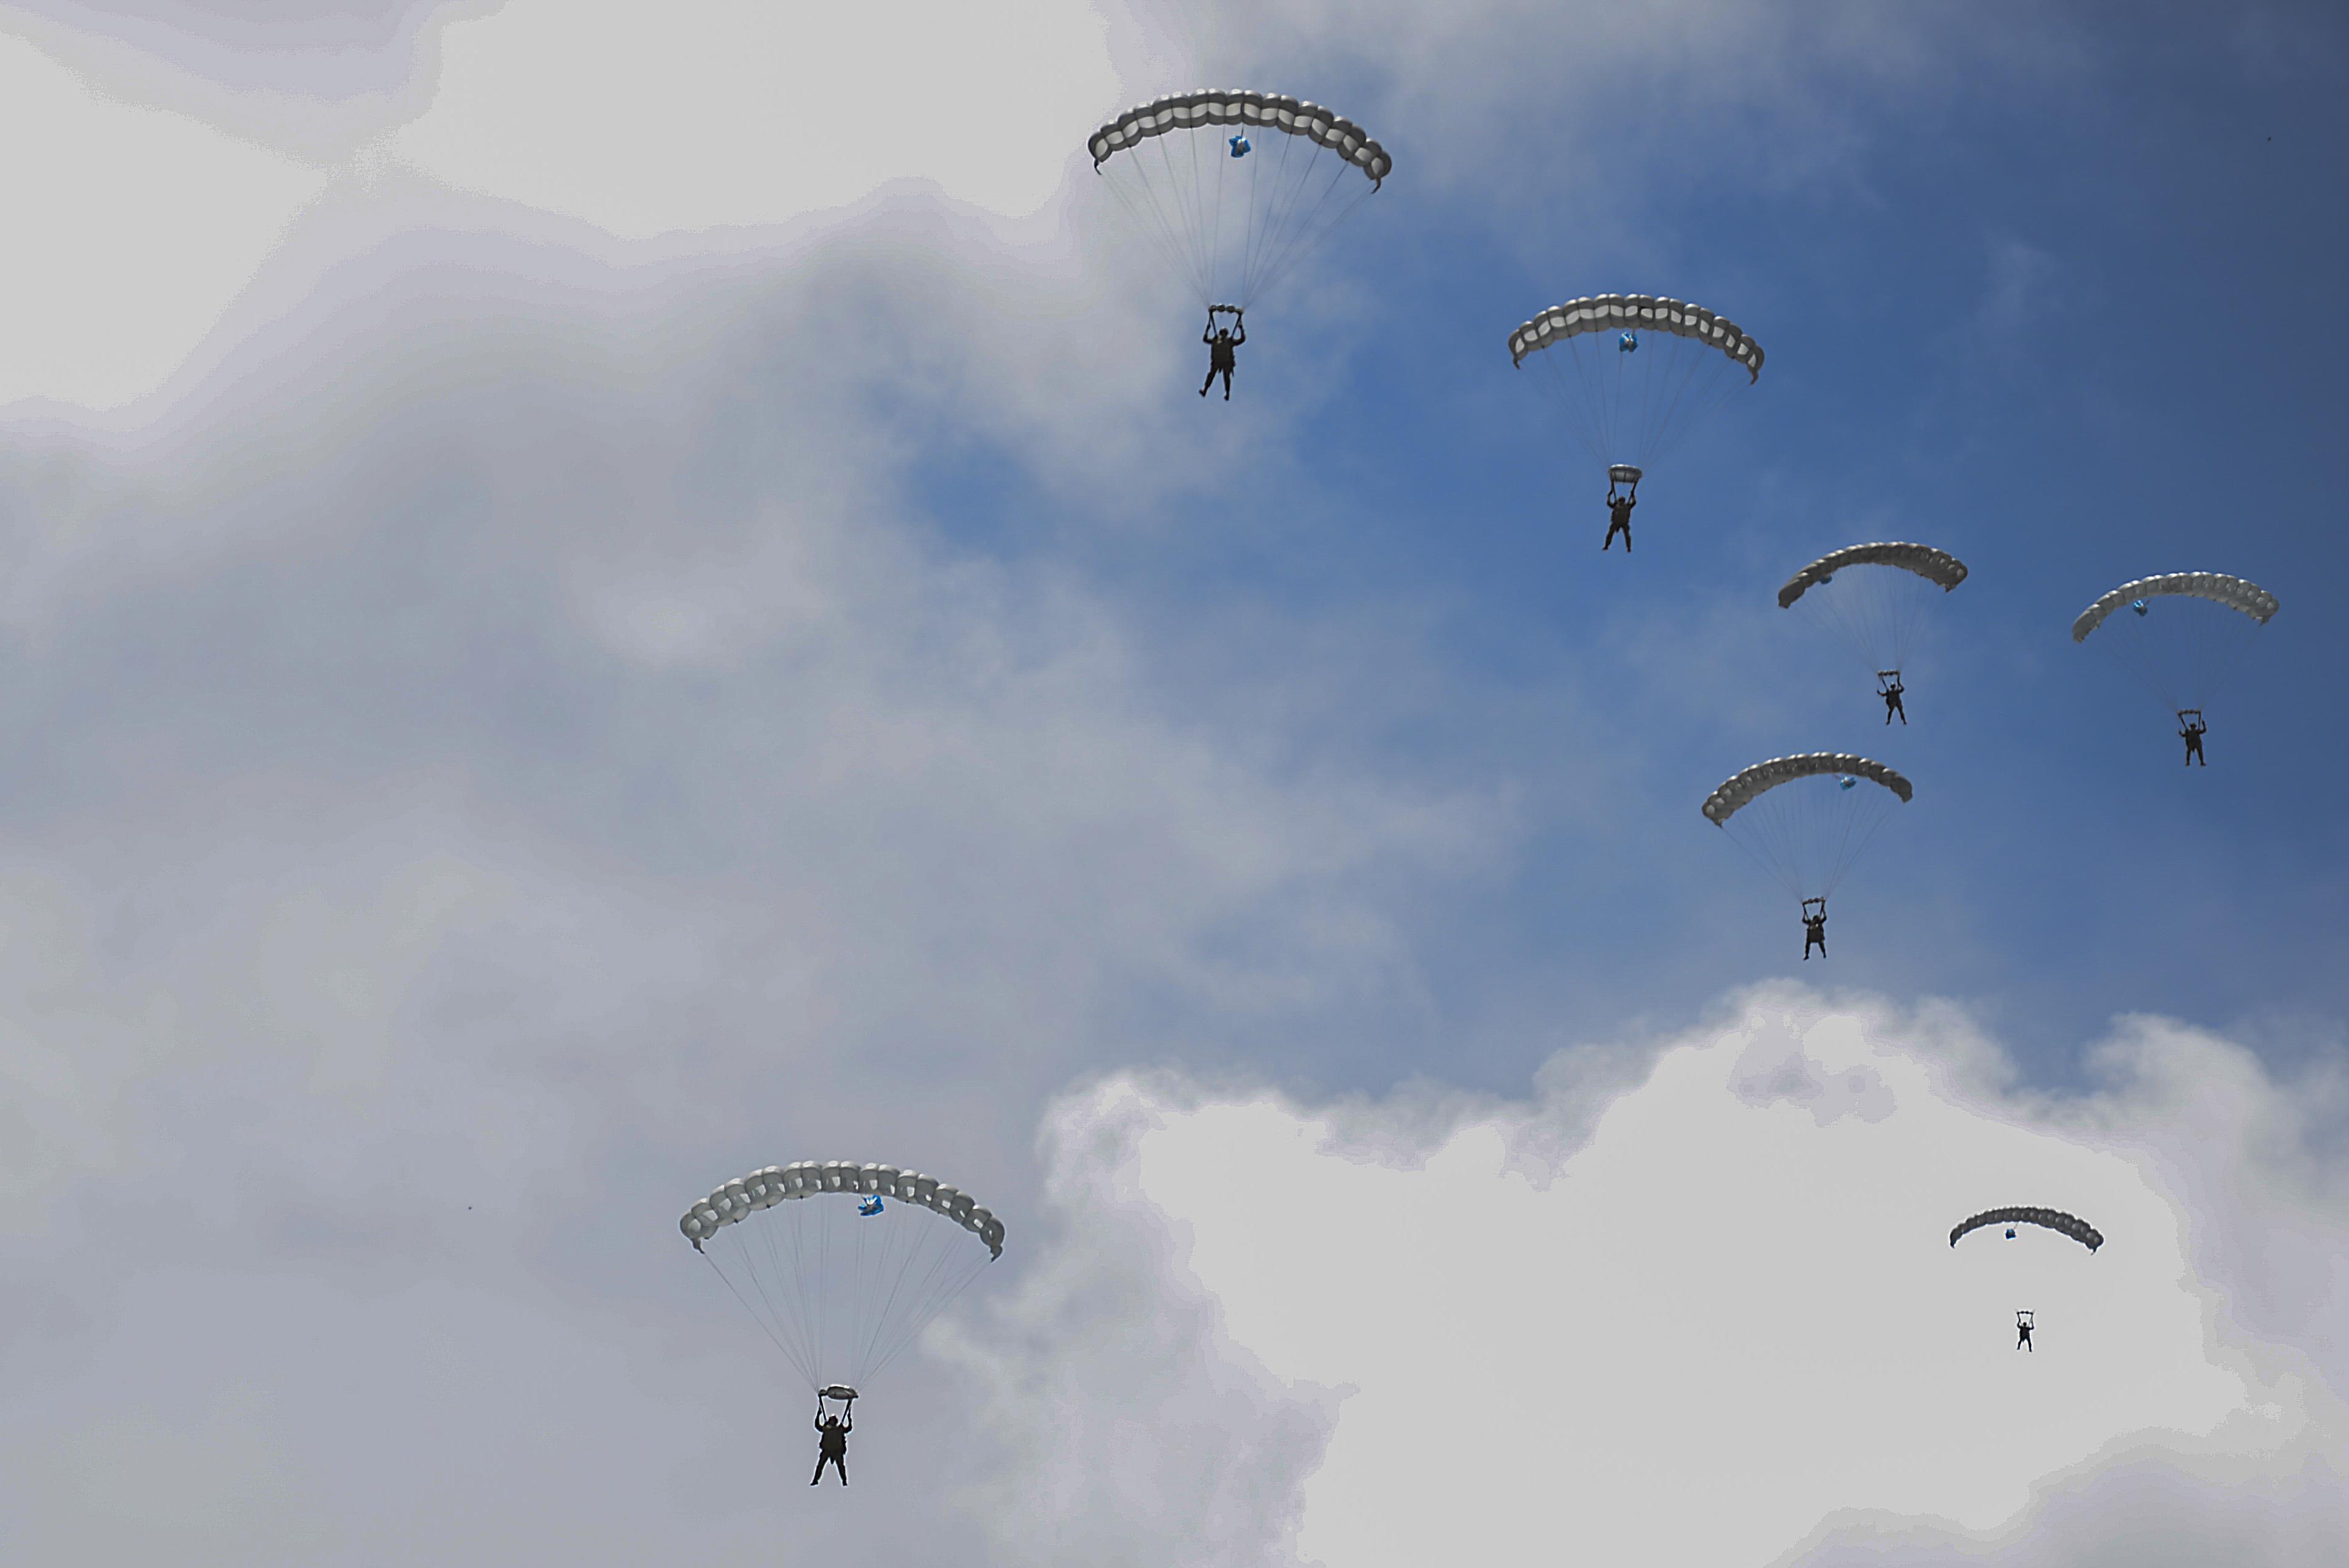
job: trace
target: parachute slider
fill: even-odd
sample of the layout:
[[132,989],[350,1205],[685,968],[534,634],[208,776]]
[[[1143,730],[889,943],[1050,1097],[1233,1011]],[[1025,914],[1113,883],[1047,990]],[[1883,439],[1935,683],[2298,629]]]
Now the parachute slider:
[[1619,484],[1635,496],[1637,484],[1643,476],[1643,470],[1636,465],[1626,463],[1617,463],[1609,466],[1608,472],[1610,492]]
[[845,1385],[833,1384],[819,1390],[818,1397],[820,1400],[832,1400],[844,1403],[852,1402],[858,1397],[857,1390]]

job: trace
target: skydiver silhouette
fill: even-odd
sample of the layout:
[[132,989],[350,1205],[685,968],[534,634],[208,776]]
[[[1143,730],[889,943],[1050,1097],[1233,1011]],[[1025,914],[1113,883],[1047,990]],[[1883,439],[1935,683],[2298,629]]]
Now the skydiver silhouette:
[[1905,691],[1898,671],[1879,671],[1879,680],[1889,679],[1889,682],[1880,689],[1879,694],[1886,705],[1885,725],[1889,725],[1897,713],[1905,728],[1908,723],[1901,698]]
[[2017,1311],[2018,1343],[2016,1348],[2032,1350],[2035,1355],[2035,1346],[2033,1341],[2033,1325],[2031,1314],[2026,1311]]
[[[1807,961],[1815,945],[1823,959],[1826,953],[1825,936],[1826,914],[1826,901],[1822,899],[1805,900],[1803,920],[1806,932],[1806,940],[1803,959]],[[1816,913],[1811,909],[1814,904],[1817,906]]]
[[1210,372],[1198,393],[1204,400],[1218,374],[1224,379],[1224,400],[1230,400],[1232,373],[1236,366],[1235,349],[1246,341],[1244,312],[1233,311],[1236,330],[1216,328],[1211,311],[1206,332],[1203,333],[1202,342],[1211,347]]
[[853,1430],[853,1408],[845,1422],[840,1417],[819,1414],[814,1425],[821,1435],[818,1464],[812,1478],[811,1487],[819,1483],[823,1469],[828,1463],[835,1467],[843,1486],[846,1484],[844,1458],[848,1433]]
[[1629,493],[1619,493],[1611,482],[1606,500],[1610,514],[1610,522],[1602,548],[1602,553],[1610,548],[1613,538],[1619,531],[1625,541],[1627,556],[1631,550],[1630,518],[1636,504],[1636,494]]
[[[2178,733],[2185,742],[2185,758],[2182,765],[2193,765],[2198,763],[2207,767],[2207,759],[2204,754],[2202,737],[2207,733],[2208,727],[2198,709],[2179,711],[2180,727]],[[2188,722],[2187,713],[2193,713],[2192,722]]]

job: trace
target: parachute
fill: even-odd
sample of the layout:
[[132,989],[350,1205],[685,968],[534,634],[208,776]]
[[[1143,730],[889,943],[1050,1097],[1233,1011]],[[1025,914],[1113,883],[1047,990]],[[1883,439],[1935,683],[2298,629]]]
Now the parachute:
[[[1823,899],[1832,893],[1895,805],[1911,800],[1912,784],[1899,773],[1867,758],[1846,753],[1813,753],[1774,759],[1748,767],[1723,783],[1703,801],[1702,815],[1723,830],[1795,898]],[[1860,782],[1880,786],[1863,790]]]
[[[1126,111],[1095,131],[1087,143],[1095,169],[1136,226],[1152,234],[1183,273],[1201,306],[1223,303],[1244,309],[1270,289],[1343,218],[1382,184],[1392,160],[1361,127],[1320,106],[1281,95],[1239,90],[1203,90],[1162,98]],[[1278,133],[1259,150],[1248,133]]]
[[[2074,642],[2082,643],[2104,628],[2097,645],[2108,649],[2162,707],[2176,712],[2200,711],[2216,693],[2258,628],[2266,624],[2281,607],[2273,595],[2244,579],[2213,572],[2186,572],[2138,579],[2117,587],[2080,613],[2071,628]],[[2113,619],[2124,607],[2133,613]]]
[[1735,388],[1757,381],[1764,357],[1757,344],[1733,323],[1698,305],[1641,295],[1604,295],[1568,300],[1518,326],[1507,337],[1514,364],[1522,369],[1532,360],[1535,377],[1600,467],[1627,471],[1632,484]]
[[2083,1244],[2093,1253],[2103,1244],[2105,1237],[2084,1219],[2053,1209],[2015,1207],[1986,1210],[1969,1217],[1950,1231],[1950,1245],[1953,1248],[1963,1236],[1976,1230],[1995,1225],[2032,1224],[2054,1231]]
[[1967,578],[1969,569],[1954,556],[1932,546],[1910,543],[1873,543],[1847,546],[1826,555],[1799,570],[1778,590],[1777,602],[1785,609],[1801,600],[1880,676],[1904,670],[1935,587],[1946,594]]
[[[719,1187],[685,1212],[679,1228],[813,1390],[831,1398],[863,1388],[1002,1251],[1004,1226],[968,1194],[928,1176],[891,1166],[838,1161],[802,1161],[753,1171]],[[885,1213],[863,1207],[884,1197],[900,1200]]]

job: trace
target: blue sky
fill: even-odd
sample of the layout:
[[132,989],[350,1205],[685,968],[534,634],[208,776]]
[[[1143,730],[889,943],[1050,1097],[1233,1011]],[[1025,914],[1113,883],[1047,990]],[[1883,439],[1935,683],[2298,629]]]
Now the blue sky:
[[[0,713],[15,737],[0,844],[0,1546],[10,1562],[1380,1564],[1578,1548],[1599,1560],[1832,1563],[2339,1561],[2349,1459],[2344,832],[2336,814],[2345,408],[2327,302],[2344,244],[2349,28],[2324,8],[1412,5],[711,4],[687,18],[640,0],[283,7],[273,28],[203,0],[43,0],[0,10]],[[804,1392],[676,1232],[688,1202],[765,1163],[854,1157],[928,1168],[987,1199],[1008,1250],[859,1417],[854,1489],[810,1492]],[[1195,307],[1102,202],[1081,140],[1119,107],[1204,80],[1259,83],[1339,107],[1384,141],[1396,174],[1252,320],[1232,402],[1199,400]],[[1766,369],[1643,485],[1636,555],[1599,554],[1601,480],[1506,354],[1505,334],[1547,304],[1616,290],[1709,304],[1761,340]],[[1917,784],[1837,898],[1831,959],[1805,966],[1794,910],[1697,813],[1707,790],[1753,760],[1816,748],[1879,754]],[[2210,766],[2184,772],[2167,715],[2067,628],[2122,579],[2193,567],[2251,577],[2282,600],[2211,716]],[[1965,559],[1892,732],[1844,650],[1772,600],[1805,560],[1863,538],[1920,538]],[[2093,1210],[2102,1252],[1946,1246],[1958,1213],[2007,1200]],[[2017,1361],[2005,1321],[2020,1293],[2042,1307],[2045,1352]]]
[[[1449,191],[1413,212],[1405,179],[1360,212],[1338,244],[1358,308],[1302,357],[1261,322],[1247,371],[1268,396],[1344,368],[1294,444],[1118,561],[1161,614],[1215,616],[1237,594],[1264,607],[1401,601],[1397,639],[1446,670],[1444,694],[1364,742],[1415,771],[1471,764],[1528,783],[1576,775],[1594,815],[1547,823],[1420,950],[1444,1031],[1491,1003],[1496,952],[1553,1007],[1603,1033],[1697,984],[1778,974],[1790,950],[1775,895],[1693,815],[1703,791],[1744,762],[1787,750],[1889,748],[1919,782],[1917,807],[1888,827],[1846,904],[1889,925],[1837,950],[1838,980],[2024,1006],[2036,1068],[2060,1079],[2078,1037],[2113,1012],[2142,1007],[2223,1023],[2337,1018],[2341,840],[2323,804],[2333,742],[2300,681],[2343,660],[2321,600],[2292,597],[2229,692],[2229,776],[2178,778],[2167,722],[2113,667],[2067,640],[2076,610],[2114,582],[2201,562],[2266,583],[2332,577],[2343,545],[2322,520],[2341,491],[2340,388],[2329,380],[2323,330],[2249,328],[2216,300],[2292,296],[2291,254],[2317,255],[2341,213],[2312,195],[2339,180],[2338,122],[2246,43],[2181,18],[2174,28],[2118,37],[2076,23],[2009,43],[2012,57],[1899,93],[1839,80],[1821,93],[1830,151],[1775,124],[1755,139],[1702,73],[1607,79],[1577,119],[1629,130],[1639,154],[1616,176],[1599,157],[1554,176],[1547,136],[1479,135],[1440,151],[1527,198],[1501,209]],[[1539,399],[1502,364],[1501,334],[1556,298],[1619,287],[1714,302],[1765,343],[1769,369],[1650,486],[1637,566],[1595,557],[1593,485]],[[1864,684],[1768,597],[1795,565],[1837,545],[1888,535],[1943,544],[1975,571],[1946,607],[1920,732],[1884,739]],[[1571,691],[1572,710],[1476,713],[1459,689],[1536,703]],[[1164,608],[1170,577],[1201,598]],[[1417,148],[1390,138],[1406,176]]]

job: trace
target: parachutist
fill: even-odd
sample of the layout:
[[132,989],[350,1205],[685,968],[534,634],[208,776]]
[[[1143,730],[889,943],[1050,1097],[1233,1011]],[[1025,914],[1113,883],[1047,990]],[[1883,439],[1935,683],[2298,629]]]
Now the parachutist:
[[1619,531],[1625,540],[1627,556],[1631,549],[1630,517],[1636,504],[1636,493],[1631,492],[1619,493],[1611,481],[1606,500],[1610,514],[1610,522],[1602,548],[1602,553],[1610,548],[1614,538]]
[[2185,742],[2185,757],[2183,765],[2208,765],[2203,748],[2203,737],[2209,729],[2199,710],[2182,710],[2178,712],[2180,725],[2178,733]]
[[1899,671],[1878,671],[1879,680],[1886,682],[1880,687],[1879,695],[1886,704],[1886,716],[1885,722],[1888,727],[1897,713],[1905,728],[1908,723],[1902,701],[1905,687],[1900,680]]
[[1806,934],[1803,960],[1807,962],[1815,945],[1823,959],[1827,953],[1825,940],[1826,904],[1825,898],[1805,899],[1803,919]]
[[1236,330],[1216,328],[1211,309],[1206,331],[1203,334],[1202,342],[1211,348],[1211,360],[1209,373],[1198,394],[1205,399],[1219,373],[1224,379],[1224,400],[1230,400],[1232,373],[1236,366],[1236,348],[1246,341],[1243,311],[1232,310]]
[[844,1458],[848,1433],[853,1430],[853,1401],[843,1411],[845,1418],[825,1415],[821,1397],[814,1426],[821,1435],[818,1463],[811,1481],[811,1486],[817,1485],[827,1463],[835,1466],[842,1484],[846,1485]]
[[2033,1324],[2032,1312],[2027,1310],[2017,1310],[2016,1322],[2018,1332],[2018,1341],[2016,1348],[2032,1350],[2035,1355],[2035,1346],[2033,1342]]

